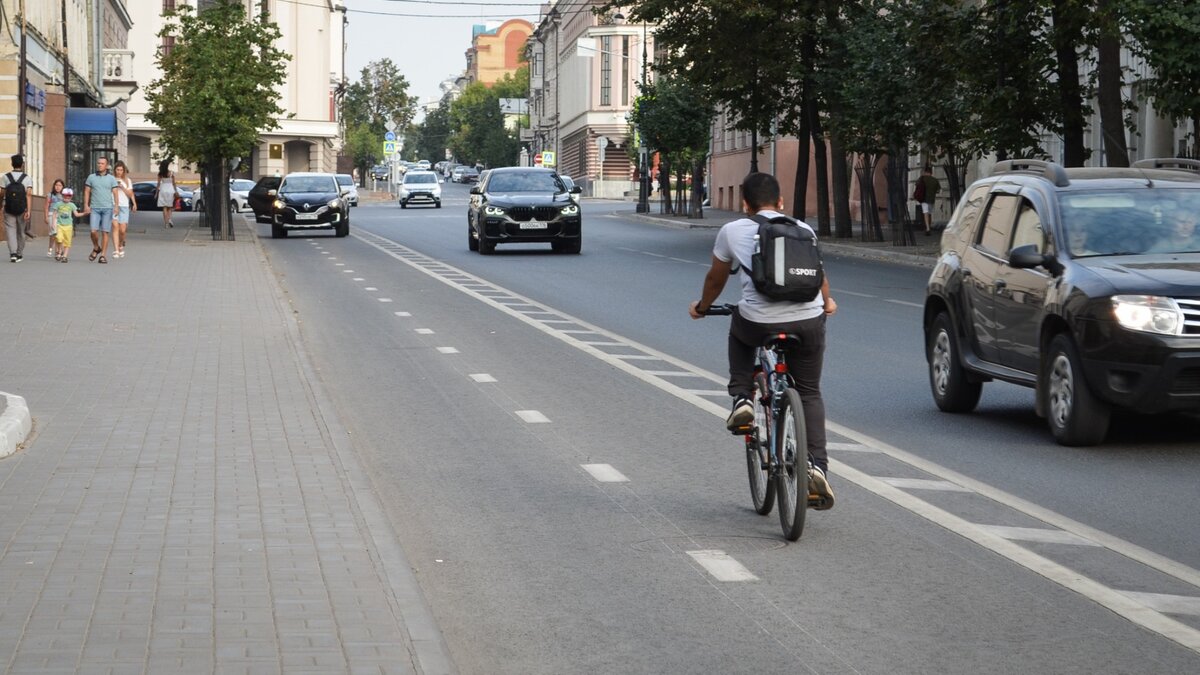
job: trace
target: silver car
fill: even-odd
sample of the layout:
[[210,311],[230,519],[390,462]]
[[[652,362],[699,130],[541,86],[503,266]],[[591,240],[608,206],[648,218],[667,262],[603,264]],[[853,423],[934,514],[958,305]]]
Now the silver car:
[[343,198],[350,207],[358,206],[359,200],[359,196],[357,191],[357,187],[352,176],[348,174],[336,174],[336,178],[340,189],[343,190]]

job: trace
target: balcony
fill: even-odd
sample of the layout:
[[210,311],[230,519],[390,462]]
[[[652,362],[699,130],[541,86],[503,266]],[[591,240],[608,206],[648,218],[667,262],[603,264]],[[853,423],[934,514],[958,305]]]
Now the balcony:
[[105,104],[109,106],[115,105],[123,100],[128,101],[138,87],[134,78],[133,67],[134,52],[130,50],[114,49],[104,49],[102,54],[104,94]]

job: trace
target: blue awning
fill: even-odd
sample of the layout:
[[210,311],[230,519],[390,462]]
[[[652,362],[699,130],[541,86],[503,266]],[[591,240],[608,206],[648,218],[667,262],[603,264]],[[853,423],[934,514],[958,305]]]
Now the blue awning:
[[71,135],[117,135],[116,114],[115,110],[107,108],[67,108],[65,112],[65,133]]

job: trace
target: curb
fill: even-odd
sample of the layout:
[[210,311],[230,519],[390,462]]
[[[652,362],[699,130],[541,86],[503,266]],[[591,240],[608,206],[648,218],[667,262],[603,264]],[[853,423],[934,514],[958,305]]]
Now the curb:
[[4,458],[16,452],[28,437],[32,429],[32,418],[24,398],[16,395],[0,392],[7,402],[0,416],[0,458]]
[[[822,251],[838,255],[893,262],[931,269],[936,266],[937,258],[887,249],[838,243],[824,239],[819,243]],[[625,217],[642,222],[677,229],[718,229],[722,224],[713,224],[697,219],[693,220],[685,219],[666,218],[635,213],[613,212],[611,216]]]

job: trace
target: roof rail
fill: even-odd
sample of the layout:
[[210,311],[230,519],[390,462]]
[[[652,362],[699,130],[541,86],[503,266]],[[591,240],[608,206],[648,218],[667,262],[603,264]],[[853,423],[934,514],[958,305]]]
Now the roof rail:
[[1147,158],[1149,159],[1138,160],[1133,164],[1134,168],[1149,169],[1163,169],[1180,170],[1200,173],[1200,160],[1184,158]]
[[1016,159],[997,162],[993,169],[992,175],[1004,173],[1033,173],[1041,176],[1053,182],[1056,187],[1065,187],[1071,184],[1064,168],[1059,164],[1048,161],[1033,159]]

